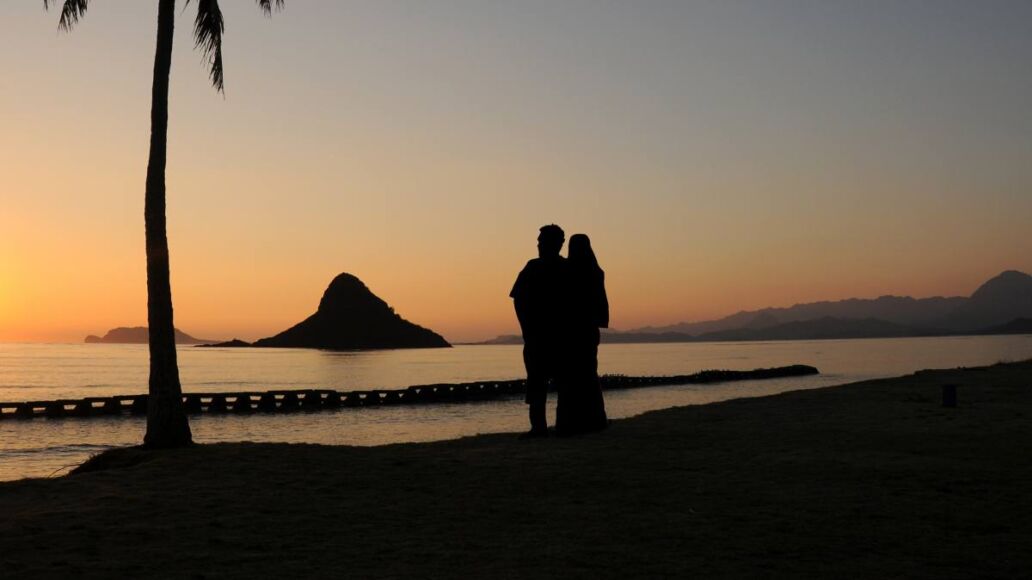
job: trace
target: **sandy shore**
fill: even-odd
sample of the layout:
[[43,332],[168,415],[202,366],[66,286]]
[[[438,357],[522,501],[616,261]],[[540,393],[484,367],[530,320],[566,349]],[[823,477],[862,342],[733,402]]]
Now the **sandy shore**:
[[[482,436],[446,442],[365,448],[271,444],[221,444],[163,453],[121,450],[102,456],[107,469],[51,480],[27,480],[0,484],[0,577],[181,577],[185,578],[328,577],[654,578],[659,577],[1022,577],[1032,569],[1032,361],[970,370],[928,371],[901,378],[655,412],[615,423],[608,432],[579,438],[518,441],[511,435]],[[940,406],[940,384],[959,383],[960,403],[954,410]]]

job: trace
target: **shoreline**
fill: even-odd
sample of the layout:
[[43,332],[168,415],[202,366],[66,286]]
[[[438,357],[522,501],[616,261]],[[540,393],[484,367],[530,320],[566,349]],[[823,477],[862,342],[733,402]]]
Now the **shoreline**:
[[[1020,450],[1032,448],[1032,361],[966,369],[922,371],[906,376],[656,411],[616,421],[606,433],[575,438],[517,442],[512,434],[483,435],[439,442],[360,447],[283,444],[223,443],[169,452],[120,449],[100,455],[104,470],[71,476],[0,483],[0,564],[7,577],[144,575],[242,577],[287,575],[499,577],[813,576],[1015,576],[1032,567],[1024,542],[1032,533],[1032,502],[1026,494],[1032,471]],[[939,388],[947,382],[960,384],[958,408],[941,407]]]

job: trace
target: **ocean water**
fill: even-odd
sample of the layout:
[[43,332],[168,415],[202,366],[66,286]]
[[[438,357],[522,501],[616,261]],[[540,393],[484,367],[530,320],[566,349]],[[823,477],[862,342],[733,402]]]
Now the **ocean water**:
[[[613,374],[644,375],[688,374],[707,369],[747,369],[809,363],[822,371],[819,376],[785,379],[650,388],[606,392],[607,409],[611,418],[623,418],[658,409],[764,395],[909,373],[920,369],[979,365],[1032,358],[1032,335],[1006,336],[759,342],[601,345],[600,372]],[[296,349],[206,349],[180,346],[179,355],[184,392],[197,392],[316,388],[355,390],[405,387],[410,385],[522,378],[521,346],[493,346],[459,346],[449,349],[336,352]],[[439,440],[492,432],[516,432],[527,428],[525,406],[519,398],[495,401],[416,406],[375,407],[283,415],[197,416],[190,419],[196,442],[257,441],[363,445]],[[145,393],[147,378],[147,349],[145,345],[0,344],[0,402],[10,402]],[[142,440],[144,420],[135,416],[81,420],[0,420],[0,480],[61,475],[90,455],[111,447],[137,444]]]

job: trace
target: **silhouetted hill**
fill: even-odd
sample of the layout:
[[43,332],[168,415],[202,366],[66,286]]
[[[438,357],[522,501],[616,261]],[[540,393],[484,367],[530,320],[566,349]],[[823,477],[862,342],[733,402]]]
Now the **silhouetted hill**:
[[[131,344],[146,344],[149,342],[148,327],[120,327],[108,331],[102,338],[95,335],[90,335],[85,338],[86,343]],[[175,328],[175,342],[178,344],[196,344],[215,341],[207,339],[201,339],[195,338]]]
[[[650,343],[673,342],[686,342],[696,340],[693,336],[682,333],[642,333],[610,331],[603,329],[601,336],[601,343]],[[523,338],[519,335],[500,335],[500,336],[480,342],[469,344],[482,345],[523,345]]]
[[717,320],[683,323],[660,327],[647,327],[629,331],[639,333],[656,333],[671,332],[695,335],[744,328],[763,328],[791,322],[829,318],[848,319],[877,319],[904,326],[931,326],[933,322],[946,316],[968,299],[961,297],[936,297],[920,299],[900,296],[883,296],[875,299],[850,299],[799,304],[789,307],[775,307],[752,311],[743,311]]
[[673,332],[651,333],[623,332],[610,331],[601,333],[601,342],[622,344],[631,343],[653,343],[686,342],[696,340],[696,337],[683,333]]
[[988,334],[992,335],[999,334],[1032,334],[1032,319],[1028,318],[1019,318],[1005,324],[988,328],[983,330],[978,334]]
[[840,319],[876,319],[902,326],[973,333],[990,326],[999,325],[1021,317],[1032,318],[1032,277],[1019,271],[1007,271],[986,282],[968,298],[960,297],[936,297],[919,299],[897,296],[884,296],[873,299],[852,299],[799,304],[785,308],[767,308],[751,311],[743,311],[717,320],[682,323],[659,327],[646,327],[628,331],[637,334],[680,333],[695,336],[716,332],[749,328],[764,328],[797,321],[815,320],[828,317]]
[[879,338],[939,335],[942,331],[931,329],[900,325],[874,318],[856,319],[823,317],[818,319],[770,325],[761,324],[735,329],[704,333],[694,336],[675,332],[653,333],[608,333],[603,335],[603,342],[614,343],[668,342],[703,342],[836,339],[863,338]]
[[947,328],[959,330],[977,329],[1004,324],[1018,318],[1032,318],[1032,276],[1018,271],[1006,271],[984,283],[966,301],[940,320],[937,325]]
[[861,338],[880,338],[942,335],[943,331],[905,326],[873,318],[859,319],[848,319],[828,317],[818,319],[792,322],[761,328],[744,328],[707,333],[696,336],[692,340],[705,341],[756,341],[779,340],[811,340]]
[[260,339],[253,344],[258,347],[292,347],[348,350],[369,349],[450,347],[444,338],[432,331],[404,320],[385,302],[376,296],[356,277],[343,272],[334,279],[324,293],[316,313],[289,329],[272,337]]
[[771,312],[760,312],[753,317],[743,328],[760,329],[775,326],[781,323],[781,320]]
[[213,343],[198,344],[197,347],[206,348],[230,348],[249,347],[253,346],[252,344],[237,338],[231,339],[233,340],[223,342]]
[[[943,335],[945,331],[899,325],[876,319],[846,319],[826,317],[815,320],[797,321],[770,326],[750,327],[692,335],[674,332],[653,333],[639,332],[604,332],[601,338],[602,343],[651,343],[799,340],[866,338],[880,338]],[[477,344],[522,344],[522,339],[515,335],[505,335]]]
[[484,345],[504,345],[523,344],[523,338],[519,335],[499,335],[497,337],[480,342],[471,343],[469,344]]

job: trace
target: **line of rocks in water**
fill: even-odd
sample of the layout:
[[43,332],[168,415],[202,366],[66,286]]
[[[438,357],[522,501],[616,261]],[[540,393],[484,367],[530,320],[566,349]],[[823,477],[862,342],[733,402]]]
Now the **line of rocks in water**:
[[[280,413],[367,406],[482,401],[521,395],[525,388],[525,380],[509,380],[448,384],[419,385],[397,390],[338,391],[321,389],[279,390],[256,392],[193,393],[183,395],[183,405],[189,414],[207,413],[216,414]],[[0,403],[0,419],[65,418],[82,418],[147,414],[148,395],[142,394],[62,400]],[[639,376],[607,375],[600,378],[604,390],[794,377],[819,374],[816,368],[804,365],[789,366],[745,371],[709,370],[690,375],[662,376]]]

